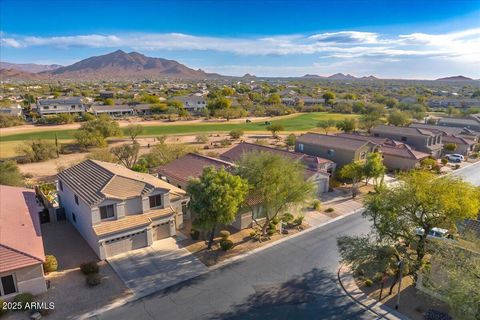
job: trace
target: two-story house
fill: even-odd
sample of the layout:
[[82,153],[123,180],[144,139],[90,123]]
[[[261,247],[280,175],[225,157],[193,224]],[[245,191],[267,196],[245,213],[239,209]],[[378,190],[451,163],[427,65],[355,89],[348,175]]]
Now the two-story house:
[[327,159],[337,164],[337,167],[341,167],[352,162],[366,159],[366,155],[371,152],[378,152],[381,146],[371,141],[366,141],[351,139],[343,137],[309,132],[298,137],[295,144],[295,151]]
[[37,203],[34,190],[23,188],[0,185],[0,299],[7,300],[12,298],[19,293],[31,293],[35,295],[43,293],[48,289],[44,278],[43,263],[45,260],[45,256],[40,225],[40,220],[39,213],[41,209]]
[[60,204],[65,210],[66,217],[76,228],[101,260],[121,253],[151,245],[154,241],[176,235],[176,229],[183,228],[183,211],[187,209],[188,198],[184,191],[160,179],[148,174],[135,172],[120,165],[94,160],[87,160],[60,172],[58,176],[57,190]]
[[41,116],[48,115],[53,115],[62,113],[79,114],[83,114],[86,110],[86,108],[80,97],[61,97],[63,98],[51,99],[42,99],[38,100],[36,105],[37,111]]
[[203,96],[195,95],[191,95],[187,96],[175,97],[175,100],[182,102],[183,106],[187,111],[191,113],[196,114],[202,113],[207,104],[206,100]]
[[384,125],[379,125],[371,129],[371,132],[374,137],[388,138],[394,140],[399,141],[406,144],[419,151],[427,153],[436,158],[441,157],[443,147],[442,134],[419,128]]
[[476,131],[480,131],[480,114],[472,114],[467,117],[459,118],[443,118],[439,119],[438,124],[440,126],[454,127],[461,128],[465,128]]

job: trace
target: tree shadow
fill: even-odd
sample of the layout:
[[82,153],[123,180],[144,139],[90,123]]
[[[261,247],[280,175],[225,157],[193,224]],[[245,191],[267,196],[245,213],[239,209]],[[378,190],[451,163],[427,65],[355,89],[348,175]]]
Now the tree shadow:
[[274,283],[258,284],[253,286],[255,293],[246,298],[243,302],[232,306],[230,311],[212,315],[209,319],[371,319],[372,315],[367,313],[347,297],[337,283],[336,275],[316,268],[294,279],[281,283]]

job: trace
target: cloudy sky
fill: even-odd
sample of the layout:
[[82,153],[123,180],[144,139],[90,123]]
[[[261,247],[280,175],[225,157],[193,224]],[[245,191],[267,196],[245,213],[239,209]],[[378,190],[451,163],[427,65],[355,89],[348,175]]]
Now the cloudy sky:
[[104,54],[118,49],[140,52],[150,56],[174,59],[194,68],[231,75],[242,75],[248,72],[260,76],[300,76],[307,73],[325,75],[340,72],[361,76],[373,74],[380,77],[429,79],[460,74],[480,79],[480,0],[460,1],[413,1],[399,0],[394,2],[384,1],[209,1],[118,1],[68,0],[46,1],[0,0],[0,36],[1,40],[0,61],[23,63],[54,63],[66,65],[93,55]]

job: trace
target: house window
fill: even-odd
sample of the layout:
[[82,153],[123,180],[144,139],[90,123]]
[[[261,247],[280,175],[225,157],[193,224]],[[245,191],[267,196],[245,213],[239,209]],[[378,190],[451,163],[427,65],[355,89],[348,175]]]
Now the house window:
[[327,151],[327,155],[332,156],[335,154],[335,150],[334,149],[330,149]]
[[366,155],[365,151],[364,153],[363,151],[360,155],[360,158],[361,160],[365,159]]
[[376,137],[379,137],[379,134],[378,133],[374,133],[375,138]]
[[63,190],[63,186],[62,181],[59,181],[59,187],[62,192]]
[[78,196],[76,195],[74,195],[74,199],[76,204],[79,205],[79,203]]
[[157,194],[159,195],[154,195],[149,197],[150,204],[150,208],[160,207],[162,204],[161,194]]
[[302,144],[298,144],[298,147],[299,151],[303,152],[304,148],[304,145]]
[[401,137],[401,141],[406,142],[407,141],[407,137],[403,137],[405,136]]
[[49,106],[45,106],[44,105],[43,110],[48,110],[49,108]]
[[73,222],[77,223],[76,222],[76,216],[74,212],[72,212],[72,218]]
[[114,217],[114,206],[112,205],[107,205],[105,206],[101,206],[100,209],[100,214],[102,221],[103,219],[107,219],[113,217]]
[[0,296],[8,295],[14,293],[18,292],[17,291],[15,283],[14,276],[12,275],[1,276],[0,291]]

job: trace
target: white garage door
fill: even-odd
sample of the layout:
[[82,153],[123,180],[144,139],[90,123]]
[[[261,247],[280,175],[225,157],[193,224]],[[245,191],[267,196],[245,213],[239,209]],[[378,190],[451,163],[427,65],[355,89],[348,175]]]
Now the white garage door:
[[136,233],[109,240],[105,242],[105,247],[106,257],[109,257],[132,250],[142,248],[147,246],[147,239],[145,231],[141,231]]
[[158,240],[160,240],[166,238],[170,236],[170,223],[168,222],[166,222],[161,224],[153,226],[152,229],[152,235],[153,241]]

